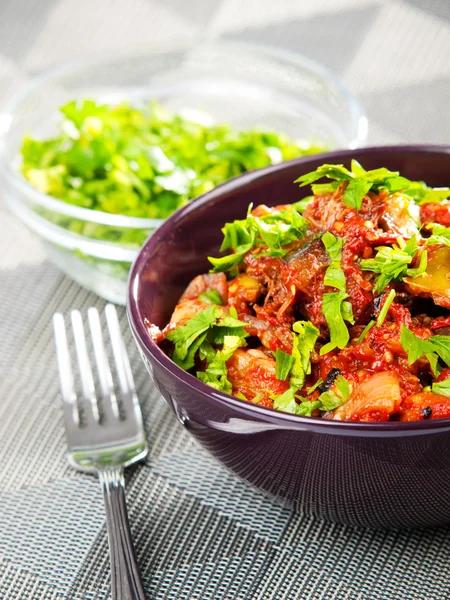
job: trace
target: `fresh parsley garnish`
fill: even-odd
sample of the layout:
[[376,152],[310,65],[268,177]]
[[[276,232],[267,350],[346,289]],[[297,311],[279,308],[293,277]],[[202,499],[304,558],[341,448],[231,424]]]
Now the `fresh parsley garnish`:
[[307,395],[311,395],[323,382],[322,378],[319,378],[311,387],[307,389]]
[[322,241],[331,260],[331,264],[327,268],[324,279],[324,284],[337,288],[340,292],[328,293],[324,293],[322,301],[322,311],[327,322],[330,334],[330,342],[321,348],[320,354],[322,355],[337,347],[342,349],[347,343],[349,339],[349,333],[344,321],[354,323],[354,321],[351,304],[345,300],[349,297],[346,291],[346,281],[344,272],[341,266],[342,250],[345,239],[339,238],[327,231],[322,237]]
[[283,381],[286,380],[294,363],[294,357],[278,348],[277,348],[274,355],[276,362],[275,368],[276,370],[276,378]]
[[448,366],[450,366],[450,336],[445,336],[437,335],[424,339],[417,336],[402,324],[400,341],[403,348],[408,355],[408,364],[410,365],[420,358],[424,356],[428,359],[432,370],[435,376],[439,375],[440,368],[437,361],[440,359]]
[[346,292],[337,292],[333,293],[324,293],[322,303],[322,311],[326,319],[330,334],[330,342],[324,345],[320,350],[321,355],[325,354],[336,348],[343,349],[349,341],[349,333],[345,321],[353,324],[354,320],[351,303],[346,300],[349,296]]
[[298,414],[297,411],[298,404],[297,404],[295,396],[295,389],[290,387],[283,393],[277,396],[273,400],[273,407],[277,410],[293,414]]
[[[245,323],[241,322],[235,316],[225,314],[222,309],[215,305],[211,305],[198,313],[183,325],[179,325],[173,330],[168,332],[166,338],[174,344],[174,348],[172,356],[173,361],[185,370],[188,370],[194,366],[196,353],[205,342],[217,344],[224,344],[226,336],[235,336],[240,338],[244,338],[248,335],[243,327]],[[211,338],[207,340],[207,335]]]
[[322,237],[322,241],[331,260],[331,263],[328,267],[325,274],[324,283],[326,285],[334,287],[341,291],[346,292],[346,281],[344,272],[341,266],[342,252],[342,248],[344,243],[344,239],[335,237],[331,232],[325,232]]
[[228,373],[226,363],[238,348],[246,344],[245,339],[239,336],[224,336],[223,348],[217,351],[210,361],[209,361],[205,370],[197,373],[198,378],[205,383],[218,390],[228,393],[232,393],[232,386],[227,377]]
[[[191,110],[186,110],[175,113],[156,101],[137,107],[125,102],[117,105],[104,104],[88,99],[70,101],[59,109],[62,117],[58,134],[49,139],[41,140],[24,137],[22,144],[22,172],[29,182],[40,191],[58,198],[68,203],[105,212],[147,218],[165,218],[189,200],[246,171],[257,169],[302,155],[314,154],[324,149],[318,145],[298,145],[283,134],[261,130],[239,131],[223,123],[216,124],[209,115]],[[78,233],[79,223],[74,221],[69,227]]]
[[432,384],[432,392],[450,397],[450,378],[443,381],[436,382]]
[[410,265],[419,249],[416,243],[416,237],[414,236],[405,244],[401,238],[398,239],[398,245],[378,247],[376,257],[369,259],[363,259],[359,262],[363,270],[368,270],[379,274],[376,280],[373,292],[376,294],[381,293],[390,282],[399,280],[404,276],[409,276],[414,278],[424,273],[427,267],[427,251],[423,250],[420,258],[420,262],[418,268],[410,268]]
[[257,217],[251,214],[251,204],[246,219],[235,221],[231,223],[226,223],[222,230],[224,237],[220,251],[233,250],[232,254],[220,258],[208,257],[213,266],[212,272],[225,271],[231,271],[236,272],[248,252],[258,246],[266,247],[265,254],[275,256],[283,256],[286,252],[283,247],[302,238],[308,227],[308,223],[294,208],[277,212],[273,212],[261,217]]
[[296,389],[291,387],[285,392],[275,397],[273,405],[275,409],[303,416],[311,416],[315,410],[319,410],[323,412],[331,411],[340,406],[347,400],[351,391],[350,385],[342,375],[338,375],[334,384],[335,391],[329,390],[323,393],[315,400],[311,401],[300,397],[296,397]]
[[387,315],[389,309],[396,295],[396,294],[395,290],[391,289],[379,313],[377,320],[377,327],[380,327],[383,323]]
[[300,177],[295,181],[302,186],[309,185],[323,178],[331,179],[331,183],[311,185],[314,194],[332,193],[344,182],[348,182],[343,194],[343,200],[346,205],[357,210],[361,209],[364,197],[369,191],[378,192],[384,189],[390,193],[403,192],[410,196],[412,200],[419,203],[441,201],[450,195],[450,188],[430,188],[422,182],[415,182],[403,177],[396,171],[390,171],[386,168],[382,168],[366,171],[356,160],[352,160],[350,170],[342,165],[332,165],[326,164],[322,165],[315,170]]
[[303,214],[310,203],[313,201],[314,197],[312,196],[307,196],[301,200],[294,203],[292,205],[295,210],[301,214]]
[[342,165],[330,165],[326,164],[319,167],[314,171],[304,175],[295,181],[302,186],[312,184],[316,181],[325,177],[334,181],[330,184],[320,184],[312,186],[313,194],[321,194],[335,191],[343,182],[348,182],[343,195],[343,200],[346,205],[356,210],[360,210],[365,195],[372,189],[380,186],[385,183],[387,179],[400,176],[398,172],[393,172],[383,168],[370,171],[366,171],[357,161],[352,160],[351,165],[351,170],[349,170]]
[[348,398],[351,392],[350,386],[347,380],[342,375],[338,375],[333,385],[336,391],[328,390],[322,393],[318,398],[320,411],[331,411],[342,405]]
[[298,389],[302,387],[304,383],[306,375],[311,374],[311,368],[310,357],[320,332],[311,322],[305,321],[298,321],[293,324],[293,345],[292,356],[294,360],[291,371],[290,385]]
[[435,245],[439,244],[441,245],[450,246],[450,227],[446,227],[442,225],[438,224],[433,224],[432,229],[432,234],[427,240],[427,245]]
[[311,417],[313,412],[318,409],[320,409],[321,403],[319,400],[313,401],[309,401],[301,398],[302,401],[296,405],[296,414],[300,416],[306,416]]
[[405,189],[405,193],[418,204],[441,202],[450,197],[450,188],[445,187],[439,188],[433,188],[429,187],[423,182],[408,182],[410,183],[409,187]]
[[215,289],[211,289],[204,292],[200,294],[198,298],[202,301],[209,304],[222,305],[223,305],[223,301],[221,296],[219,292]]
[[376,323],[375,320],[371,320],[364,328],[356,342],[358,344],[362,342],[369,331],[374,327]]
[[[221,312],[217,306],[213,305],[198,313],[184,325],[178,326],[167,334],[166,338],[174,343],[174,350],[172,358],[177,364],[186,370],[194,366],[194,359],[195,353],[200,345],[206,337],[206,333],[215,322],[219,319]],[[196,343],[201,339],[200,343]]]

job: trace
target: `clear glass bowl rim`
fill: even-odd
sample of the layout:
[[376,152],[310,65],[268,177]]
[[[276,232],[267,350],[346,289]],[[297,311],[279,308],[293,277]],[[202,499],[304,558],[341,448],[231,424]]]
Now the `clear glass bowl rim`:
[[127,60],[146,54],[161,55],[170,52],[184,52],[211,47],[239,55],[244,52],[281,59],[287,63],[304,68],[315,73],[332,84],[347,101],[352,119],[353,137],[350,141],[348,147],[355,148],[362,144],[367,136],[367,116],[359,100],[348,91],[339,78],[321,64],[298,53],[269,45],[252,42],[238,42],[223,40],[215,42],[204,42],[166,48],[159,48],[123,53],[99,54],[95,60],[84,57],[54,67],[37,76],[10,100],[0,118],[0,141],[2,145],[0,153],[0,169],[8,180],[37,204],[54,212],[85,221],[122,228],[141,229],[154,229],[160,226],[166,219],[153,219],[127,216],[103,212],[70,204],[38,191],[17,171],[4,159],[4,149],[5,139],[17,108],[37,89],[50,81],[73,71],[81,70],[85,67],[99,66],[104,63],[110,63],[116,60]]

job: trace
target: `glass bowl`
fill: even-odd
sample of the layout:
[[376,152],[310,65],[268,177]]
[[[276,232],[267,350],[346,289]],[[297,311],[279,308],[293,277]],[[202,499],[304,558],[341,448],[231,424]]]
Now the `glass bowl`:
[[123,100],[138,104],[156,98],[173,110],[192,108],[205,110],[217,121],[227,122],[238,128],[262,127],[287,133],[292,138],[321,142],[330,148],[356,148],[365,141],[367,133],[367,119],[358,101],[323,67],[299,55],[286,51],[248,43],[220,42],[208,43],[193,47],[81,61],[49,71],[36,79],[13,99],[0,119],[0,170],[3,181],[4,196],[8,206],[28,227],[40,237],[50,256],[62,270],[79,283],[110,301],[124,305],[129,269],[143,243],[163,221],[158,219],[143,219],[105,213],[72,205],[39,192],[28,183],[20,172],[20,146],[24,135],[41,138],[49,137],[56,132],[59,106],[72,99],[92,98],[98,101],[115,104]]

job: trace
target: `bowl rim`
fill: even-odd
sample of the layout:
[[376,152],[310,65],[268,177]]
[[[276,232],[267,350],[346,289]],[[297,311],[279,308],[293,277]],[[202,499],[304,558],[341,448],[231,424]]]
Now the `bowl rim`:
[[244,52],[281,58],[287,63],[303,67],[318,74],[322,78],[330,82],[344,98],[350,110],[354,138],[348,142],[348,148],[354,148],[364,143],[367,136],[368,123],[367,114],[358,98],[352,94],[335,74],[322,64],[299,53],[272,45],[245,41],[220,40],[212,41],[193,42],[175,46],[171,45],[128,52],[100,53],[94,60],[88,56],[83,57],[54,66],[35,77],[10,99],[0,117],[0,141],[2,148],[0,152],[0,173],[26,195],[31,196],[34,202],[48,209],[80,220],[124,228],[146,229],[159,227],[165,220],[136,217],[103,212],[70,204],[37,190],[4,158],[3,144],[8,133],[16,110],[33,92],[48,82],[68,73],[88,67],[93,67],[120,60],[130,60],[134,57],[143,56],[149,54],[157,56],[173,52],[185,53],[209,47],[222,48],[226,51]]
[[[317,160],[317,154],[289,161],[254,171],[245,173],[224,183],[178,210],[145,242],[131,268],[128,281],[127,300],[127,316],[134,337],[139,346],[147,353],[166,371],[194,393],[229,407],[265,423],[269,427],[305,430],[337,435],[358,436],[362,434],[372,437],[392,437],[431,434],[450,430],[450,418],[422,421],[369,423],[325,420],[315,417],[304,417],[253,404],[212,388],[184,370],[172,361],[149,336],[144,323],[140,318],[138,294],[140,274],[162,239],[166,237],[173,227],[189,213],[220,197],[223,192],[229,192],[253,182],[254,180],[296,164],[300,167],[309,162]],[[361,148],[359,151],[377,154],[387,151],[397,153],[441,153],[450,155],[450,145],[412,144],[413,145],[375,146]],[[325,163],[353,157],[354,149],[333,151],[322,155]]]

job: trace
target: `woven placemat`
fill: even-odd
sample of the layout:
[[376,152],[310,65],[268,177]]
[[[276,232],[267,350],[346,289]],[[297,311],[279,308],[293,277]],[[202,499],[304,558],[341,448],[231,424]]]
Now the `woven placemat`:
[[[151,449],[147,462],[129,471],[127,492],[133,533],[146,589],[150,599],[218,600],[222,599],[435,600],[449,596],[450,529],[381,532],[350,528],[291,513],[253,491],[225,471],[183,431],[151,383],[140,360],[121,309],[121,326],[130,352]],[[0,7],[0,101],[3,105],[34,73],[74,56],[108,50],[141,48],[178,41],[223,37],[261,41],[290,48],[321,61],[336,72],[367,107],[370,121],[370,143],[450,142],[450,5],[448,0],[217,0],[38,0],[3,0]],[[66,278],[48,261],[38,242],[0,205],[0,598],[15,600],[54,599],[104,599],[109,595],[109,569],[104,511],[98,481],[74,472],[67,465],[51,326],[52,312],[79,308],[83,313],[91,304],[102,309],[105,303]]]

